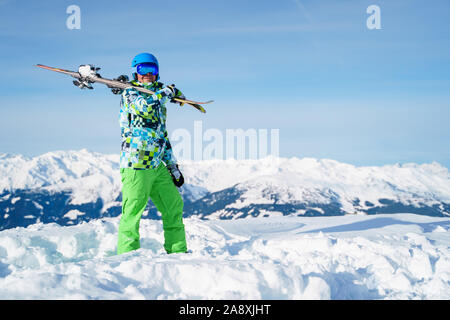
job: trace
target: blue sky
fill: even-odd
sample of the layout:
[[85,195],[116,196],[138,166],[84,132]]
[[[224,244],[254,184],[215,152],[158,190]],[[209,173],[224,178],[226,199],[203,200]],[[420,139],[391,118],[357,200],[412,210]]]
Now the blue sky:
[[[446,0],[333,1],[329,0],[229,1],[117,1],[57,0],[39,1],[0,0],[0,67],[2,71],[0,113],[0,153],[17,153],[32,156],[55,150],[76,150],[84,148],[103,153],[119,153],[120,133],[118,123],[119,100],[99,83],[93,91],[81,91],[73,86],[70,78],[33,67],[38,63],[75,70],[80,64],[91,63],[102,68],[101,75],[109,78],[130,73],[129,62],[136,53],[151,52],[158,56],[162,82],[175,83],[189,98],[196,100],[215,100],[204,115],[192,108],[169,105],[168,125],[169,134],[179,127],[193,132],[194,120],[203,120],[203,129],[216,128],[225,133],[225,129],[280,129],[280,156],[327,158],[358,165],[377,165],[411,162],[421,163],[436,161],[450,168],[450,2]],[[81,30],[70,30],[66,27],[67,7],[74,4],[81,8]],[[367,7],[374,4],[381,8],[381,30],[370,30],[366,27]]]

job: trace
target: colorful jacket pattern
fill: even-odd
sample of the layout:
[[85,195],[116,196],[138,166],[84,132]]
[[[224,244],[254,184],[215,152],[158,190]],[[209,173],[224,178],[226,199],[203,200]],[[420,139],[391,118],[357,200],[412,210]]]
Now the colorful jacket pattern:
[[176,162],[168,136],[166,126],[166,110],[165,103],[169,100],[163,88],[163,84],[159,82],[154,82],[150,84],[144,84],[133,80],[133,85],[144,87],[156,93],[152,95],[143,93],[131,88],[127,88],[122,92],[119,119],[121,129],[122,145],[120,159],[120,168],[131,168],[140,170],[157,168],[162,161],[167,165],[175,164]]

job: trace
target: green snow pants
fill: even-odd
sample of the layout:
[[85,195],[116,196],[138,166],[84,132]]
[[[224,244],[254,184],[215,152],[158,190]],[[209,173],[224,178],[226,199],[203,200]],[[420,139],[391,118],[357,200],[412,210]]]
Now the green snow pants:
[[164,164],[162,162],[157,168],[153,169],[137,170],[130,168],[121,168],[120,171],[123,185],[122,190],[122,214],[119,225],[117,253],[120,254],[141,248],[140,247],[139,225],[142,214],[148,202],[149,197],[155,205],[158,211],[161,213],[164,233],[164,247],[167,253],[187,252],[184,224],[182,220],[183,208],[183,200],[177,188],[174,184],[171,176]]

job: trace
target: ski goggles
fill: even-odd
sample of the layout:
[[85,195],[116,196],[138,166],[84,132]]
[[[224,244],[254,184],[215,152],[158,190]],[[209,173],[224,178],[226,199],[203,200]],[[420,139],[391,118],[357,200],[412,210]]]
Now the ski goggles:
[[138,65],[137,64],[136,71],[139,75],[145,75],[149,73],[153,75],[157,75],[158,73],[158,66],[152,63],[142,63]]

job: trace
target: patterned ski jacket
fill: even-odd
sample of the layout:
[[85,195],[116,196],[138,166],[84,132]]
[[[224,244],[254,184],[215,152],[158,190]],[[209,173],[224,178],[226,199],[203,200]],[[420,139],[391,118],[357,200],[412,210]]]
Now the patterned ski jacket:
[[144,87],[156,93],[152,95],[143,93],[131,88],[123,90],[121,98],[121,106],[119,120],[121,129],[122,145],[120,159],[120,168],[147,169],[155,169],[162,161],[167,165],[176,163],[166,129],[166,110],[165,103],[169,100],[163,90],[163,84],[159,82],[154,82],[150,84],[144,84],[133,80],[132,85]]

